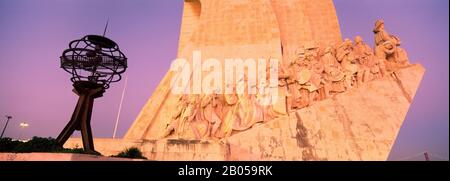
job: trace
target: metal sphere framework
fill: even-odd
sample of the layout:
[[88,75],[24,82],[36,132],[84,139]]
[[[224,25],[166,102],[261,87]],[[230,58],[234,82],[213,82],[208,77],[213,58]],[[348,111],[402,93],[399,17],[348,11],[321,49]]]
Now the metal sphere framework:
[[127,67],[127,58],[120,50],[117,44],[113,41],[103,36],[95,35],[87,35],[80,39],[69,42],[69,49],[64,50],[60,58],[61,62],[61,68],[72,74],[71,82],[83,81],[87,81],[102,85],[105,89],[109,88],[109,83],[113,82],[117,82],[121,80],[121,74],[124,73]]

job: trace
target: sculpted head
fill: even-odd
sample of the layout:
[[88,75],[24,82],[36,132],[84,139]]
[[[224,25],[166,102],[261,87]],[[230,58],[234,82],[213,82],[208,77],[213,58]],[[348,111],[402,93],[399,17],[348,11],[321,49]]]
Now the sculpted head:
[[354,40],[355,42],[355,44],[359,44],[363,43],[363,40],[361,36],[356,36]]
[[346,38],[346,40],[345,38],[341,45],[342,48],[347,49],[351,48],[353,43],[352,42],[350,39]]
[[373,30],[374,33],[380,32],[379,31],[384,29],[384,21],[381,19],[380,19],[375,22],[375,26]]

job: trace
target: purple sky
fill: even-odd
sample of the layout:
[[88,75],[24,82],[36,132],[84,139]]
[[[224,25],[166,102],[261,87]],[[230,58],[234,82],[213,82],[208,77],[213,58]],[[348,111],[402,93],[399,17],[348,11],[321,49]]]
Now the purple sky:
[[[110,20],[106,36],[116,41],[129,59],[129,68],[123,76],[128,76],[128,85],[118,130],[118,137],[123,136],[161,79],[168,70],[170,63],[176,56],[182,9],[182,0],[161,1],[151,0],[132,0],[126,1],[101,0],[0,0],[0,129],[4,126],[5,120],[3,116],[7,114],[14,116],[4,135],[15,138],[27,138],[34,135],[56,137],[68,121],[78,98],[71,91],[72,87],[68,74],[59,68],[59,57],[70,41],[88,34],[101,34],[107,19]],[[403,42],[402,47],[406,49],[412,62],[421,63],[427,71],[390,155],[393,160],[416,154],[425,150],[448,159],[449,149],[449,18],[448,0],[334,0],[343,37],[352,38],[356,35],[361,35],[369,44],[373,44],[373,34],[371,30],[376,19],[383,17],[387,31],[399,36]],[[124,81],[111,85],[103,97],[96,100],[92,120],[93,133],[95,137],[111,137],[112,134]],[[31,125],[25,130],[20,130],[19,126],[20,122],[26,122]]]

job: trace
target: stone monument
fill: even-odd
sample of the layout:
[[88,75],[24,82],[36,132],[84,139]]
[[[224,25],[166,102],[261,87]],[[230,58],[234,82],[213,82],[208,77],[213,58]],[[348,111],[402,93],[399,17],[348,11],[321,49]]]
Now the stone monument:
[[[221,88],[211,93],[174,94],[171,90],[171,81],[178,76],[173,70],[166,74],[141,111],[123,139],[94,138],[97,150],[105,155],[116,154],[126,148],[133,146],[140,148],[147,158],[157,160],[386,160],[394,142],[425,71],[421,64],[410,64],[405,50],[400,47],[400,39],[386,31],[383,20],[376,21],[374,27],[375,44],[372,49],[359,35],[352,40],[346,39],[342,40],[337,17],[332,0],[261,0],[257,1],[243,0],[185,0],[178,49],[178,58],[183,58],[190,64],[195,63],[193,51],[201,51],[201,60],[216,59],[223,63],[228,57],[251,58],[266,58],[279,60],[276,71],[278,83],[276,86],[264,84],[256,89],[277,89],[277,101],[266,99],[273,104],[262,104],[259,100],[268,96],[259,92],[254,94],[238,93],[238,82],[243,82],[245,90],[252,88],[248,75],[240,77],[235,84],[222,84],[234,92],[225,94]],[[70,139],[66,146],[71,148],[80,141],[76,139]],[[191,81],[196,78],[192,70],[189,75]],[[189,82],[185,88],[190,89],[193,83]],[[273,69],[267,68],[267,73]]]

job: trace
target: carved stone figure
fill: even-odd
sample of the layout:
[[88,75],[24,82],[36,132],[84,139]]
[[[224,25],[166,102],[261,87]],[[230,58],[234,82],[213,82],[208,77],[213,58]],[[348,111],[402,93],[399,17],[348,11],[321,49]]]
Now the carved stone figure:
[[399,47],[401,43],[400,39],[397,36],[389,34],[385,29],[383,20],[376,20],[375,27],[373,31],[375,35],[375,54],[377,58],[383,61],[381,65],[384,70],[384,67],[389,71],[392,71],[400,67],[403,67],[409,65],[409,61],[407,55],[405,51]]
[[[263,115],[263,111],[260,105],[257,105],[256,94],[249,94],[248,89],[248,83],[246,77],[244,77],[239,80],[238,85],[245,85],[243,93],[236,94],[237,98],[237,102],[233,109],[228,112],[226,117],[227,123],[224,127],[225,128],[224,132],[224,136],[226,137],[230,136],[233,130],[243,131],[248,129],[258,122],[263,122],[264,118]],[[244,84],[239,84],[239,82],[244,82]],[[256,88],[255,86],[251,88]]]
[[178,103],[176,107],[176,110],[169,121],[167,122],[165,131],[162,136],[164,138],[168,136],[177,130],[179,122],[183,113],[186,108],[188,103],[187,100],[187,95],[185,94],[181,94],[183,95],[179,95],[178,99]]
[[375,22],[375,26],[373,30],[373,31],[375,34],[375,45],[378,46],[383,44],[384,43],[390,41],[388,42],[394,43],[392,44],[396,46],[401,44],[400,40],[397,36],[389,34],[384,28],[384,21],[380,19]]
[[215,134],[216,137],[222,138],[228,135],[231,135],[232,130],[232,126],[235,119],[233,113],[234,107],[235,109],[237,102],[238,104],[238,97],[236,91],[236,86],[233,84],[226,84],[227,87],[232,89],[233,90],[231,94],[224,94],[223,97],[224,97],[223,112],[224,117],[221,125],[220,128]]
[[[274,100],[273,90],[274,91],[278,91],[278,85],[270,85],[270,72],[276,67],[267,66],[266,69],[266,80],[260,84],[260,87],[257,92],[256,99],[257,102],[262,110],[263,114],[263,122],[267,121],[279,116],[279,115],[284,113],[285,112],[277,113],[274,108],[274,107],[279,100]],[[278,92],[277,99],[279,98],[280,92]],[[283,92],[282,95],[286,95],[286,92]],[[283,105],[286,106],[285,102]]]
[[287,103],[289,111],[291,109],[301,108],[300,102],[301,96],[300,91],[299,93],[300,88],[299,84],[296,82],[306,82],[304,79],[303,81],[301,75],[297,74],[301,71],[301,63],[303,62],[305,55],[304,47],[300,47],[300,49],[296,51],[298,52],[297,56],[293,58],[293,60],[287,69],[280,77],[286,79],[284,79],[286,83],[286,87],[288,91],[287,99],[288,103]]
[[263,87],[259,88],[263,90],[257,92],[259,93],[256,96],[256,100],[263,113],[263,122],[270,120],[276,117],[278,117],[279,113],[275,112],[273,106],[275,102],[272,98],[271,91],[271,89],[275,89],[278,87],[269,87],[271,86],[267,83],[266,83],[261,86]]
[[359,70],[357,74],[357,85],[359,86],[364,82],[366,82],[372,79],[373,79],[373,77],[370,70],[372,66],[379,66],[377,65],[372,63],[374,60],[374,55],[371,48],[366,44],[360,36],[356,36],[354,41],[353,52],[354,55],[357,62],[359,66]]
[[352,50],[352,41],[348,39],[346,39],[338,46],[337,51],[337,59],[341,64],[344,70],[345,76],[345,84],[346,90],[347,90],[353,87],[354,83],[355,81],[356,83],[356,75],[358,71],[358,66]]
[[324,65],[320,62],[319,55],[318,57],[319,53],[318,47],[313,44],[313,46],[312,47],[308,49],[307,60],[310,64],[311,77],[308,84],[306,86],[309,91],[309,97],[310,103],[313,101],[317,101],[322,99],[325,97],[323,91],[324,93],[323,87],[325,83],[325,80],[323,79]]
[[324,68],[324,74],[323,76],[325,81],[324,88],[325,98],[329,97],[332,92],[334,93],[341,92],[345,91],[344,80],[345,76],[344,74],[341,66],[334,55],[333,54],[332,50],[333,50],[331,46],[329,46],[324,49],[320,61],[323,64]]
[[204,95],[201,101],[201,107],[202,119],[207,121],[208,124],[205,137],[215,137],[215,135],[218,129],[222,122],[223,116],[222,112],[223,104],[222,106],[222,101],[217,93],[212,93],[214,94],[210,94]]
[[194,133],[195,137],[198,139],[201,137],[196,127],[195,128],[195,124],[190,124],[195,121],[196,121],[195,118],[200,119],[199,116],[198,112],[199,108],[199,95],[194,94],[190,94],[188,100],[187,105],[182,114],[179,122],[178,131],[178,136],[180,137],[184,137],[186,133],[186,125],[190,127]]

